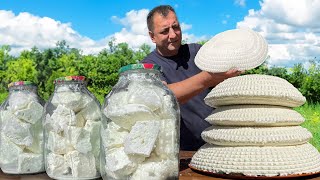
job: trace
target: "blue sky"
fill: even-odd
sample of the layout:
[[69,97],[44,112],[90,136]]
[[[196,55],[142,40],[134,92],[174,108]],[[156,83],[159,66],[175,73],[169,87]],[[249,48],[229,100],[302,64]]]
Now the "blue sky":
[[[235,23],[241,20],[247,13],[249,9],[257,9],[259,5],[258,1],[251,1],[249,5],[247,1],[245,6],[242,6],[234,0],[214,0],[196,1],[192,0],[164,1],[137,0],[129,1],[120,0],[116,1],[78,0],[21,0],[2,0],[2,4],[0,0],[0,9],[5,10],[9,10],[13,12],[17,15],[21,12],[27,12],[34,15],[42,17],[49,17],[63,23],[71,23],[73,29],[82,35],[86,36],[94,40],[98,40],[121,30],[122,25],[116,22],[111,18],[114,16],[120,17],[125,17],[126,13],[132,10],[137,10],[146,9],[150,10],[157,5],[165,4],[169,4],[174,7],[177,12],[180,21],[188,24],[192,24],[192,28],[188,31],[198,36],[205,35],[212,35],[228,29],[235,28]],[[226,21],[225,25],[222,21]]]
[[320,16],[320,0],[259,0],[214,0],[170,0],[151,1],[147,0],[133,0],[129,1],[119,0],[112,1],[82,0],[0,0],[0,45],[8,44],[12,47],[11,54],[17,55],[24,49],[29,49],[34,46],[43,49],[55,46],[56,42],[64,39],[72,47],[82,49],[84,54],[94,54],[107,47],[111,37],[115,37],[117,42],[127,42],[133,49],[137,49],[141,44],[146,43],[154,47],[147,34],[145,18],[147,14],[153,7],[163,4],[169,4],[175,8],[183,30],[183,37],[189,42],[196,42],[209,39],[218,33],[231,29],[248,27],[260,33],[267,41],[269,45],[270,65],[285,66],[291,66],[295,63],[300,62],[307,64],[308,60],[318,56],[320,52],[319,44]]

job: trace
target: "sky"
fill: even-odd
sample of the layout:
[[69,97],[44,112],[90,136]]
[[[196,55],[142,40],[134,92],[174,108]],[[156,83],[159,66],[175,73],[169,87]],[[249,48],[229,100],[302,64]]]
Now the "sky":
[[153,48],[155,47],[149,37],[146,22],[146,16],[152,8],[159,5],[168,4],[175,8],[182,29],[183,39],[190,43],[208,40],[217,34],[227,30],[242,28],[250,28],[263,36],[268,41],[268,53],[270,57],[267,62],[271,66],[290,67],[299,62],[307,65],[309,60],[318,60],[320,52],[320,0],[201,0],[126,0],[116,0],[110,1],[104,0],[0,0],[0,45],[11,45],[10,55],[18,56],[22,50],[29,50],[35,46],[41,50],[54,47],[58,41],[65,40],[70,47],[81,49],[83,54],[97,54],[103,49],[108,47],[108,43],[113,37],[117,43],[126,42],[135,51],[144,43],[149,45]]

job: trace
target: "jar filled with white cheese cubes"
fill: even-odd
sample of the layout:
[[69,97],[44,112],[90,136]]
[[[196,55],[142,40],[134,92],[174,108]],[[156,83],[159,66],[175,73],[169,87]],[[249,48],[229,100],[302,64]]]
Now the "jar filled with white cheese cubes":
[[30,174],[44,172],[43,149],[43,137],[42,118],[44,107],[43,109],[44,101],[37,95],[37,87],[31,81],[19,81],[8,84],[9,91],[9,95],[2,105],[0,111],[1,128],[0,143],[0,164],[3,172],[9,174]]
[[44,152],[46,173],[53,179],[94,179],[100,177],[99,167],[100,165],[100,128],[102,115],[100,105],[95,97],[87,88],[85,78],[84,76],[69,76],[58,78],[54,81],[55,85],[54,91],[45,106],[45,113],[43,121],[45,140]]
[[180,119],[180,110],[176,99],[172,92],[163,84],[160,78],[160,66],[152,64],[131,64],[120,69],[120,75],[119,80],[105,99],[103,110],[104,118],[102,122],[101,137],[101,165],[100,169],[103,179],[125,179],[132,180],[151,179],[155,180],[178,179],[179,167],[179,141]]

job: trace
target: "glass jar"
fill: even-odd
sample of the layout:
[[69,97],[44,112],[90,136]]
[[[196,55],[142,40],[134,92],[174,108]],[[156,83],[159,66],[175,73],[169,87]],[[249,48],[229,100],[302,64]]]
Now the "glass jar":
[[43,107],[44,101],[40,99],[37,93],[37,87],[32,83],[28,81],[19,81],[8,84],[9,94],[7,98],[1,106],[0,113],[1,118],[0,153],[0,161],[2,172],[10,174],[27,174],[43,172],[44,171],[43,150],[43,138],[42,117],[44,108]]
[[45,143],[44,150],[46,174],[50,177],[56,179],[92,179],[100,177],[99,167],[100,163],[100,131],[102,112],[101,114],[100,104],[92,93],[87,89],[84,76],[69,76],[58,78],[54,81],[55,87],[54,91],[45,106],[45,115],[43,120]]
[[176,99],[172,92],[160,81],[160,66],[152,64],[132,64],[121,68],[119,80],[110,93],[106,96],[103,109],[104,118],[102,122],[101,137],[101,164],[100,169],[103,179],[128,179],[132,180],[149,179],[178,179],[179,167],[179,141],[180,119],[180,110]]

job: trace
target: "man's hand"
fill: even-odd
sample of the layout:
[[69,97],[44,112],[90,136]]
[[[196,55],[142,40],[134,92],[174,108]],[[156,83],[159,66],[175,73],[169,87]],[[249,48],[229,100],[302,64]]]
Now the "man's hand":
[[240,71],[236,69],[231,69],[226,72],[223,73],[226,75],[227,79],[228,78],[237,76],[243,73],[244,73],[244,71]]
[[240,71],[236,69],[231,69],[225,72],[221,72],[217,73],[206,72],[211,77],[208,79],[207,78],[206,85],[208,87],[213,87],[215,86],[226,79],[237,76],[243,73],[244,73],[244,71]]

